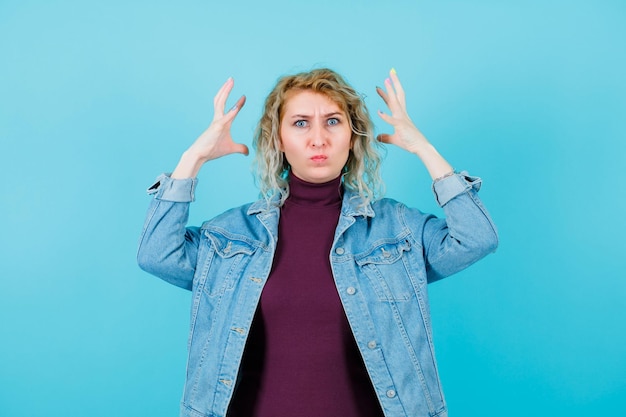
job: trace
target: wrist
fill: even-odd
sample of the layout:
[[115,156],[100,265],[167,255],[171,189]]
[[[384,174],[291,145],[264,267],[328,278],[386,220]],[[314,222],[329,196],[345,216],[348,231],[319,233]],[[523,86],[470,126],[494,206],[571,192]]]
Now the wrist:
[[437,182],[454,175],[456,174],[456,170],[452,169],[452,170],[440,176],[433,179],[433,182]]
[[421,160],[428,171],[432,179],[436,181],[451,175],[454,174],[454,168],[443,158],[432,144],[427,143],[414,152]]
[[419,144],[419,146],[414,146],[410,151],[421,159],[426,156],[430,153],[436,152],[436,149],[428,142],[424,142]]
[[175,169],[172,173],[171,178],[176,179],[195,178],[200,170],[202,166],[207,160],[196,153],[190,148],[183,153],[180,159],[178,164]]

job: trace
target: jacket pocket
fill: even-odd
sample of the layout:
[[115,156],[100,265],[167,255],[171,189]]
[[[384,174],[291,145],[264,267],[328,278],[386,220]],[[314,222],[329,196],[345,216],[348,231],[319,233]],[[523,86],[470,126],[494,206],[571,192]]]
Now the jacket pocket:
[[364,253],[355,256],[355,261],[362,274],[366,276],[369,283],[377,295],[379,301],[408,301],[415,296],[415,289],[413,285],[410,272],[409,257],[412,247],[409,239],[403,238],[403,239],[379,242],[374,246]]
[[225,291],[232,290],[243,274],[245,269],[258,247],[254,242],[244,236],[240,236],[223,231],[217,230],[204,230],[210,254],[207,258],[206,264],[202,273],[203,277],[203,290],[207,295],[212,296],[225,293]]

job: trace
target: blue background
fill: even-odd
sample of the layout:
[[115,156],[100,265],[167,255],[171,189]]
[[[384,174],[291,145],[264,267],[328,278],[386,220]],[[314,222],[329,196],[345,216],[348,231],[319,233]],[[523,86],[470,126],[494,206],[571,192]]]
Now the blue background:
[[[430,286],[434,333],[444,387],[452,416],[571,416],[626,415],[626,289],[625,234],[626,195],[623,177],[626,155],[626,5],[621,1],[322,1],[306,2],[110,1],[106,2],[4,0],[0,2],[0,161],[3,182],[0,193],[0,416],[176,416],[185,373],[189,294],[140,271],[135,262],[136,245],[149,199],[143,191],[160,172],[173,169],[181,153],[211,121],[213,95],[229,75],[237,81],[232,98],[246,93],[248,100],[233,128],[235,138],[249,145],[263,100],[279,75],[326,65],[344,74],[366,97],[380,133],[388,128],[374,113],[384,105],[373,90],[395,66],[408,94],[409,111],[416,123],[455,167],[485,178],[481,195],[499,227],[501,242],[498,252],[454,277]],[[237,155],[211,162],[203,170],[190,222],[195,223],[258,197],[250,171],[251,158]],[[383,170],[389,196],[437,214],[427,173],[415,157],[390,147]]]

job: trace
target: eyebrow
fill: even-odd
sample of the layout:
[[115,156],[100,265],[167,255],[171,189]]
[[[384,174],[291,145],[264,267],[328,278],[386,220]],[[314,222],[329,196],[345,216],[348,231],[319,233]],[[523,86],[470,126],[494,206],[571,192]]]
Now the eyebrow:
[[[321,116],[324,118],[326,118],[334,116],[343,116],[343,113],[341,112],[330,112],[332,113],[328,113]],[[311,118],[312,116],[304,114],[294,114],[296,115],[292,115],[291,118],[297,118],[304,119]]]

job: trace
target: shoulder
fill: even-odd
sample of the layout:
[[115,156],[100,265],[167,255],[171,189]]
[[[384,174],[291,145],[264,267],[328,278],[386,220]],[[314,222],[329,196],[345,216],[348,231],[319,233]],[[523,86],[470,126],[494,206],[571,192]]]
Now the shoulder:
[[382,198],[371,203],[372,208],[376,213],[384,211],[392,210],[400,208],[404,208],[407,206],[401,202],[391,198]]
[[369,221],[370,227],[385,228],[396,231],[394,233],[401,233],[400,230],[411,233],[421,233],[425,223],[436,216],[423,212],[416,208],[412,208],[401,202],[391,198],[383,198],[372,203],[371,206],[374,214]]
[[201,230],[204,237],[208,239],[217,247],[233,249],[235,246],[240,252],[253,251],[257,248],[261,248],[267,253],[271,246],[278,220],[278,209],[274,208],[263,199],[255,202],[246,204],[230,209],[203,223]]
[[240,206],[234,207],[225,211],[209,220],[205,221],[202,226],[202,229],[224,226],[235,227],[246,224],[249,220],[250,215],[248,214],[250,207],[257,203],[252,202]]
[[401,202],[391,198],[383,198],[372,203],[371,206],[374,213],[373,221],[387,220],[392,221],[402,221],[407,214],[412,214],[419,215],[422,213],[417,209],[410,208]]
[[268,234],[268,228],[272,231],[277,227],[278,217],[278,209],[272,205],[268,205],[267,201],[263,200],[258,201],[246,204],[227,210],[210,220],[204,222],[201,228],[205,234],[218,234],[235,239],[265,242],[272,238]]

